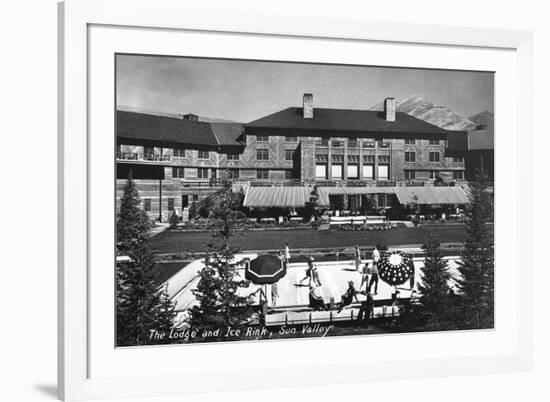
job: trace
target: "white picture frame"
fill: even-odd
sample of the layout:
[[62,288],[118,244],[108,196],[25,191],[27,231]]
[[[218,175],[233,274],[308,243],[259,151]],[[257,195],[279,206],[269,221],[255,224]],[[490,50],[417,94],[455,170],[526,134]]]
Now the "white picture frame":
[[[171,394],[273,387],[274,383],[282,387],[406,378],[506,372],[530,370],[532,362],[531,304],[532,278],[532,225],[531,208],[525,207],[532,204],[531,153],[532,37],[530,32],[366,21],[362,20],[328,20],[308,17],[235,13],[214,14],[197,6],[191,10],[175,0],[139,1],[111,0],[69,0],[59,5],[59,185],[58,193],[59,235],[58,389],[59,397],[66,400],[167,395]],[[105,375],[92,375],[91,362],[100,350],[91,346],[91,313],[95,307],[91,302],[89,233],[90,183],[90,127],[92,123],[89,118],[90,87],[101,83],[89,81],[90,55],[90,28],[99,26],[157,29],[165,31],[214,32],[220,35],[250,35],[296,39],[317,38],[334,41],[373,42],[379,44],[417,44],[478,49],[494,49],[512,52],[516,63],[513,67],[515,126],[511,128],[516,142],[521,132],[522,147],[515,147],[510,164],[515,167],[513,201],[514,209],[509,212],[518,236],[511,241],[522,254],[522,274],[517,276],[513,288],[516,304],[511,311],[515,318],[515,324],[508,334],[513,341],[505,352],[484,354],[478,352],[445,358],[421,357],[415,359],[378,361],[374,364],[367,361],[342,362],[317,359],[315,363],[297,364],[284,367],[264,363],[261,368],[192,372],[182,374],[130,375],[122,371]],[[219,356],[227,345],[220,344],[213,350],[201,349],[205,356]],[[259,348],[256,344],[243,343],[236,346],[243,351]],[[341,340],[335,339],[326,344],[333,349]],[[156,354],[155,348],[148,348],[148,355]],[[172,353],[181,353],[177,346],[173,346]],[[289,347],[297,341],[285,341]],[[499,170],[499,158],[494,169]]]

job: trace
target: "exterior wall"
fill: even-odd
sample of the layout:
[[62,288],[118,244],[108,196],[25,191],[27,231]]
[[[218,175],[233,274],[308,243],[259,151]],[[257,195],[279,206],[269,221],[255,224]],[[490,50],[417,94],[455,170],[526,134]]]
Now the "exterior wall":
[[[228,169],[239,169],[239,180],[254,182],[289,182],[288,174],[292,171],[292,178],[305,182],[339,181],[343,183],[364,182],[375,184],[379,183],[378,168],[383,164],[387,164],[389,168],[388,183],[406,181],[416,181],[433,182],[429,172],[437,170],[439,177],[446,181],[453,181],[453,170],[464,171],[464,162],[454,162],[453,158],[445,157],[446,141],[441,140],[438,145],[431,145],[428,139],[416,138],[414,144],[406,144],[403,138],[386,139],[374,138],[358,138],[354,147],[354,137],[326,137],[327,143],[322,142],[322,137],[304,136],[296,136],[296,141],[287,141],[286,137],[296,134],[291,132],[271,133],[256,133],[246,136],[246,145],[239,155],[239,160],[228,160],[227,155],[224,151],[217,152],[210,150],[207,158],[198,158],[199,149],[186,149],[184,156],[176,156],[172,148],[153,147],[153,155],[145,155],[145,147],[141,145],[118,145],[117,164],[148,165],[152,167],[162,166],[164,170],[164,180],[142,178],[135,180],[144,206],[145,199],[151,199],[149,215],[153,218],[166,221],[172,212],[168,209],[169,199],[173,199],[173,206],[179,213],[182,209],[183,198],[187,199],[189,206],[194,202],[199,203],[220,188],[214,179],[223,177]],[[327,165],[327,178],[323,180],[316,178],[316,166],[319,162]],[[117,181],[117,211],[126,180],[120,177]],[[342,164],[342,178],[337,180],[331,175],[332,165]],[[257,149],[267,149],[269,158],[265,161],[257,159]],[[357,165],[358,178],[347,177],[349,165]],[[373,165],[374,178],[365,177],[363,166]],[[472,169],[479,157],[472,154],[470,158],[466,158],[468,169]],[[429,152],[440,152],[440,162],[429,162]],[[415,162],[405,162],[405,154],[408,151],[415,151]],[[174,177],[173,172],[174,168],[183,168],[184,178]],[[493,167],[492,154],[485,157],[485,166]],[[267,177],[259,179],[257,173],[259,168],[267,170]],[[415,171],[415,178],[411,180],[406,179],[405,171]],[[292,160],[286,160],[286,150],[296,151]],[[199,168],[208,169],[206,177],[198,178]],[[268,136],[267,141],[258,141],[256,134]],[[332,140],[340,142],[342,146],[335,146]],[[162,184],[162,191],[158,188]]]
[[[410,181],[430,181],[430,171],[437,171],[439,176],[446,180],[453,180],[453,170],[464,170],[464,162],[454,162],[453,158],[445,157],[445,141],[441,140],[439,145],[431,145],[429,139],[415,139],[415,144],[405,144],[405,139],[382,139],[366,138],[357,140],[357,147],[350,146],[350,138],[330,137],[326,146],[319,144],[322,138],[318,137],[314,149],[316,164],[326,163],[328,173],[327,181],[352,181],[348,176],[348,165],[358,165],[359,173],[358,181],[379,181],[383,179],[378,174],[380,165],[389,165],[388,181],[408,181],[405,175],[406,170],[415,172],[416,177]],[[343,177],[339,179],[332,176],[332,168],[333,164],[343,164]],[[374,173],[372,179],[365,176],[363,166],[371,165]],[[429,158],[430,152],[438,152],[440,156],[440,162],[430,162]],[[405,152],[415,152],[415,162],[405,162]],[[304,169],[302,179],[315,179],[315,174],[308,176]],[[333,145],[333,140],[342,142],[343,146],[338,148]],[[307,159],[308,150],[304,150],[303,159]]]
[[[183,208],[182,202],[184,197],[187,197],[189,208],[193,202],[199,203],[219,189],[215,187],[199,187],[192,186],[186,187],[178,180],[134,180],[141,200],[141,206],[145,209],[146,200],[150,199],[150,210],[147,211],[151,219],[157,220],[161,217],[162,222],[166,222],[174,211],[169,209],[169,199],[173,199],[173,207],[180,215]],[[116,184],[116,209],[118,213],[126,182],[124,179],[117,179]],[[162,189],[159,188],[162,184]]]

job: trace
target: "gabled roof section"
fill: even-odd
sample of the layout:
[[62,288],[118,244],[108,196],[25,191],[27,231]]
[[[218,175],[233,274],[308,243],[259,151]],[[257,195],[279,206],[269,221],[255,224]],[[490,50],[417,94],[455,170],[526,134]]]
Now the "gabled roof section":
[[268,128],[291,129],[323,131],[348,131],[403,134],[410,133],[441,135],[446,135],[448,131],[402,112],[396,112],[396,121],[392,122],[385,120],[383,112],[378,111],[343,109],[314,108],[314,115],[313,119],[304,119],[301,107],[291,107],[246,124],[245,127],[256,128]]
[[180,118],[125,111],[117,110],[117,139],[139,140],[143,141],[173,144],[208,146],[212,147],[228,145],[242,145],[237,141],[242,132],[242,125],[238,123],[213,123],[189,120]]

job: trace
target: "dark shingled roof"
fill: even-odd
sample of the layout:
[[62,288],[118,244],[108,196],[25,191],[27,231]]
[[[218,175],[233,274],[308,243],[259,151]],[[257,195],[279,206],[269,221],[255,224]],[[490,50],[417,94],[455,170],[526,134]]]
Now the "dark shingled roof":
[[132,112],[117,110],[117,139],[140,140],[170,144],[197,145],[212,147],[227,145],[242,145],[238,141],[242,131],[242,125],[238,123],[215,123],[187,120],[179,118]]
[[398,133],[403,134],[410,133],[446,135],[448,131],[402,112],[396,112],[396,121],[392,122],[386,121],[383,112],[376,111],[341,109],[315,108],[313,119],[303,119],[303,109],[299,107],[291,107],[246,124],[245,127],[258,128],[301,129],[301,130],[352,131],[382,133]]

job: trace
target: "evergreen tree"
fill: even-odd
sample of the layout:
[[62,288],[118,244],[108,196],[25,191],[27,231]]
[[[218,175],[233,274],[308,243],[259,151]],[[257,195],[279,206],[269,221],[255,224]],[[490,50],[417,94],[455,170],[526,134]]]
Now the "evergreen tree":
[[305,204],[305,216],[306,220],[316,219],[320,216],[319,205],[319,196],[317,186],[314,186],[310,194],[309,200]]
[[155,281],[157,273],[155,269],[155,259],[149,245],[150,225],[149,219],[146,213],[140,209],[140,198],[130,172],[121,203],[120,215],[117,224],[117,240],[121,250],[130,257],[131,261],[119,265],[116,270],[117,286],[117,346],[128,346],[155,343],[160,342],[150,339],[151,331],[168,332],[171,328],[174,315],[174,307],[163,289],[159,289]]
[[447,262],[442,257],[439,241],[431,234],[429,240],[426,246],[426,255],[424,265],[421,275],[421,282],[418,286],[420,293],[420,304],[418,312],[421,316],[425,329],[432,330],[450,329],[453,328],[453,312],[451,294],[449,283],[451,276]]
[[466,328],[494,328],[494,258],[493,221],[493,193],[488,189],[487,176],[481,172],[476,175],[475,181],[471,184],[469,198],[470,203],[466,212],[466,223],[468,236],[459,266],[461,277],[458,283],[460,292],[459,296],[462,316],[462,325]]
[[243,214],[239,211],[241,199],[238,193],[232,191],[232,187],[230,181],[224,181],[222,190],[218,194],[212,209],[211,219],[212,241],[208,246],[207,256],[205,258],[205,265],[198,274],[200,278],[194,294],[198,302],[190,311],[189,322],[192,327],[204,330],[215,330],[229,326],[236,327],[247,322],[253,312],[249,306],[247,297],[238,294],[239,289],[249,287],[249,282],[240,278],[237,274],[237,263],[233,257],[239,250],[230,245],[230,240],[235,234],[234,229],[243,218]]
[[149,241],[151,227],[151,223],[145,211],[140,208],[141,202],[138,191],[132,176],[132,171],[130,170],[121,202],[120,210],[117,222],[117,241],[120,249],[125,252],[131,252],[135,247],[139,247],[143,244]]

